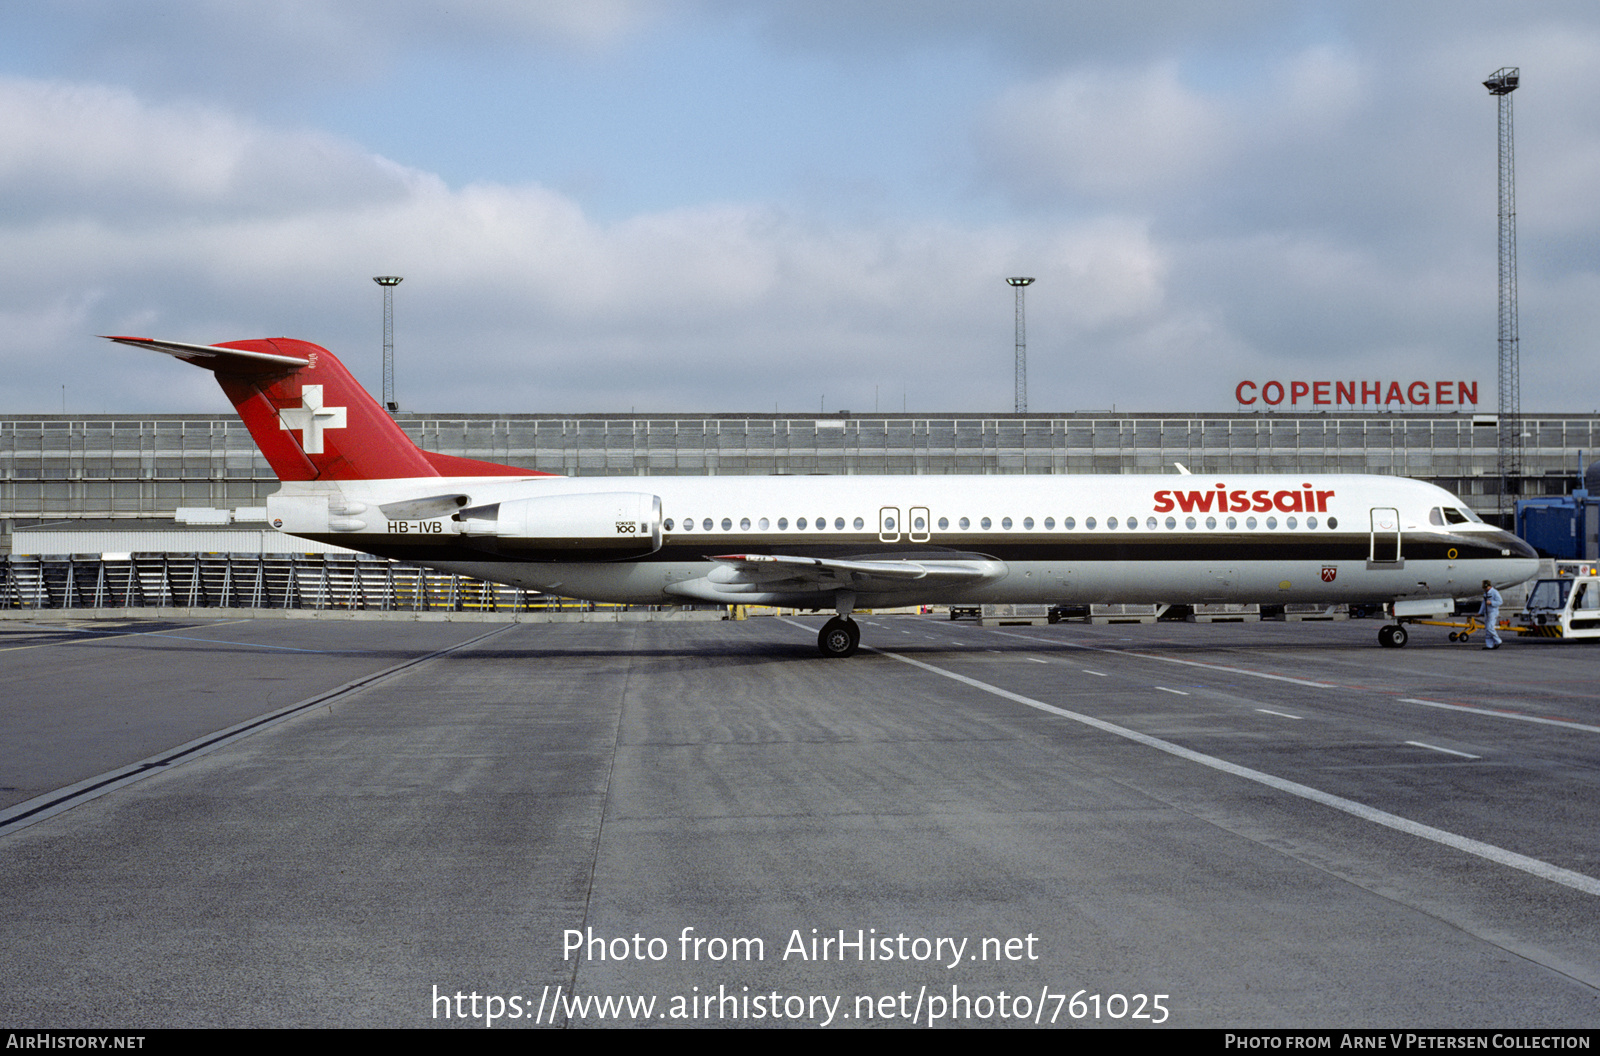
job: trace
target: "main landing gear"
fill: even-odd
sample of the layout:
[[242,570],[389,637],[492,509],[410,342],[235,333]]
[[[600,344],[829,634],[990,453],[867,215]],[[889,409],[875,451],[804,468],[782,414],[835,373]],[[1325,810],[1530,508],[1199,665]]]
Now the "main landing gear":
[[1400,648],[1406,646],[1408,639],[1408,632],[1404,626],[1398,623],[1380,628],[1378,635],[1379,644],[1384,647]]
[[860,642],[860,629],[854,620],[847,617],[835,616],[825,623],[818,635],[818,647],[824,656],[842,658],[851,656],[857,652]]

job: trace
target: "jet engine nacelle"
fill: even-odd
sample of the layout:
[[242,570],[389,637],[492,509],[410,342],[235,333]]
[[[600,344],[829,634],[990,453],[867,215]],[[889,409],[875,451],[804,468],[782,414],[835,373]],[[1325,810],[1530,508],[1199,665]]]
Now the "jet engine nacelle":
[[555,560],[588,560],[623,559],[648,555],[662,547],[661,499],[653,494],[620,492],[548,496],[517,499],[463,509],[454,515],[460,535],[480,538],[497,552],[524,554]]

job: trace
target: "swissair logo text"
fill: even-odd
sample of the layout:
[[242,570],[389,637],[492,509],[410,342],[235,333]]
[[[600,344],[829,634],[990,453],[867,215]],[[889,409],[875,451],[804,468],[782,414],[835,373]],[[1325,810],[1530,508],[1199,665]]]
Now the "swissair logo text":
[[1244,489],[1230,490],[1221,482],[1213,490],[1197,491],[1160,490],[1154,493],[1154,512],[1163,513],[1177,509],[1183,512],[1289,512],[1326,512],[1328,500],[1334,497],[1335,490],[1315,490],[1310,483],[1303,484],[1301,490],[1282,489],[1274,492],[1264,489],[1249,491]]

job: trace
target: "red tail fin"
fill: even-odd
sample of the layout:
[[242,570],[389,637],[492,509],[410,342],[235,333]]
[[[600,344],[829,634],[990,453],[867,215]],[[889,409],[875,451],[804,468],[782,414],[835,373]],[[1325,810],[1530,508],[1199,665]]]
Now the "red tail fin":
[[262,452],[281,481],[384,479],[445,476],[525,476],[549,474],[424,451],[418,448],[331,352],[311,343],[285,338],[236,341],[210,346],[115,335],[110,341],[161,351],[212,371]]

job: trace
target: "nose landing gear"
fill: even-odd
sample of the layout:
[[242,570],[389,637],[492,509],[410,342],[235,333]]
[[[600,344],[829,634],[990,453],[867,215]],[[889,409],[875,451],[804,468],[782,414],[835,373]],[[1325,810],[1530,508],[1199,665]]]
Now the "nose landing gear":
[[1406,646],[1408,639],[1408,633],[1405,627],[1399,623],[1382,627],[1378,633],[1379,644],[1384,647],[1398,648]]

